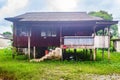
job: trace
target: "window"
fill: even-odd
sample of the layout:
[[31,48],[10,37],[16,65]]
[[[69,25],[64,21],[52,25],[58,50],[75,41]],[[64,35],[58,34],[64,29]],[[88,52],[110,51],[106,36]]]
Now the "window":
[[57,35],[55,30],[49,29],[45,29],[47,30],[41,30],[41,37],[56,37]]
[[51,37],[50,36],[52,35],[51,31],[47,31],[47,36]]
[[52,37],[56,37],[57,36],[55,31],[52,32]]
[[46,32],[45,31],[41,31],[41,37],[45,37],[46,36]]
[[27,36],[27,32],[23,31],[22,31],[20,35],[21,36]]
[[21,27],[17,29],[17,36],[27,36],[27,31],[26,27],[23,28]]

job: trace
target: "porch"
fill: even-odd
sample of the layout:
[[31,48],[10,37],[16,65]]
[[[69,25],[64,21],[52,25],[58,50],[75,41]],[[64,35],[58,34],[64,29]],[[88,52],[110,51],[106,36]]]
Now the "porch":
[[[108,49],[108,60],[110,55],[109,46],[109,41],[110,39],[109,38],[111,37],[107,36],[63,36],[65,37],[61,37],[61,47],[63,50],[63,54],[65,57],[66,49],[72,49],[70,48],[74,49],[74,54],[73,55],[74,57],[77,56],[76,53],[76,49],[81,49],[85,50],[86,55],[87,54],[87,50],[90,50],[90,59],[92,60],[96,60],[97,50],[98,48],[103,50],[102,54],[102,58],[104,58],[104,50],[105,48]],[[70,55],[69,56],[70,58]]]

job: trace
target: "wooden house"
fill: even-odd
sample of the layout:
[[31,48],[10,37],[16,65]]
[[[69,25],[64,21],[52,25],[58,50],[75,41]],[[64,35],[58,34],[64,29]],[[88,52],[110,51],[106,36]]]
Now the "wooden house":
[[[13,22],[13,27],[14,25],[13,32],[13,46],[17,48],[28,48],[28,52],[30,56],[30,48],[33,48],[33,52],[34,52],[40,49],[45,49],[50,46],[59,47],[63,49],[70,48],[75,48],[73,49],[79,48],[88,49],[92,49],[96,50],[98,48],[108,48],[108,52],[109,50],[110,35],[109,30],[110,26],[118,23],[118,21],[107,21],[103,19],[98,17],[94,17],[89,15],[85,12],[30,12],[32,13],[27,13],[17,16],[8,18],[4,18],[7,20]],[[98,30],[102,30],[107,34],[103,34],[103,36],[97,36],[96,34]],[[95,59],[95,50],[93,55],[94,61]]]

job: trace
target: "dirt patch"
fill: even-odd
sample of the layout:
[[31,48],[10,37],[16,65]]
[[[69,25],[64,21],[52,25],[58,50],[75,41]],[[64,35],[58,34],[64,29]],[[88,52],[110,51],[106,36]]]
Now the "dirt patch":
[[0,75],[0,80],[17,80],[14,75],[10,74],[7,74],[3,73],[1,74]]
[[116,74],[106,75],[102,75],[90,74],[86,74],[87,78],[91,79],[92,80],[120,80],[120,74]]

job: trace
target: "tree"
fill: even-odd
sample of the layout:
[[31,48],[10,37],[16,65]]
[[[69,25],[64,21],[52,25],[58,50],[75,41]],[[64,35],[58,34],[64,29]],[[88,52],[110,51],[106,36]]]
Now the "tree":
[[12,33],[8,31],[7,32],[3,32],[3,35],[5,38],[12,39]]
[[7,31],[8,32],[3,32],[3,35],[12,35],[12,33]]
[[89,16],[90,15],[103,18],[104,20],[108,20],[112,21],[113,19],[112,14],[107,13],[109,12],[103,11],[102,10],[98,12],[89,12]]
[[[88,13],[89,15],[103,18],[104,20],[108,20],[112,21],[113,19],[112,14],[107,13],[109,12],[104,11],[100,10],[102,11],[94,12],[90,12]],[[118,37],[118,29],[117,25],[113,25],[110,27],[111,31],[111,35],[114,37]],[[101,29],[98,33],[98,35],[101,35],[102,34],[102,30]]]

